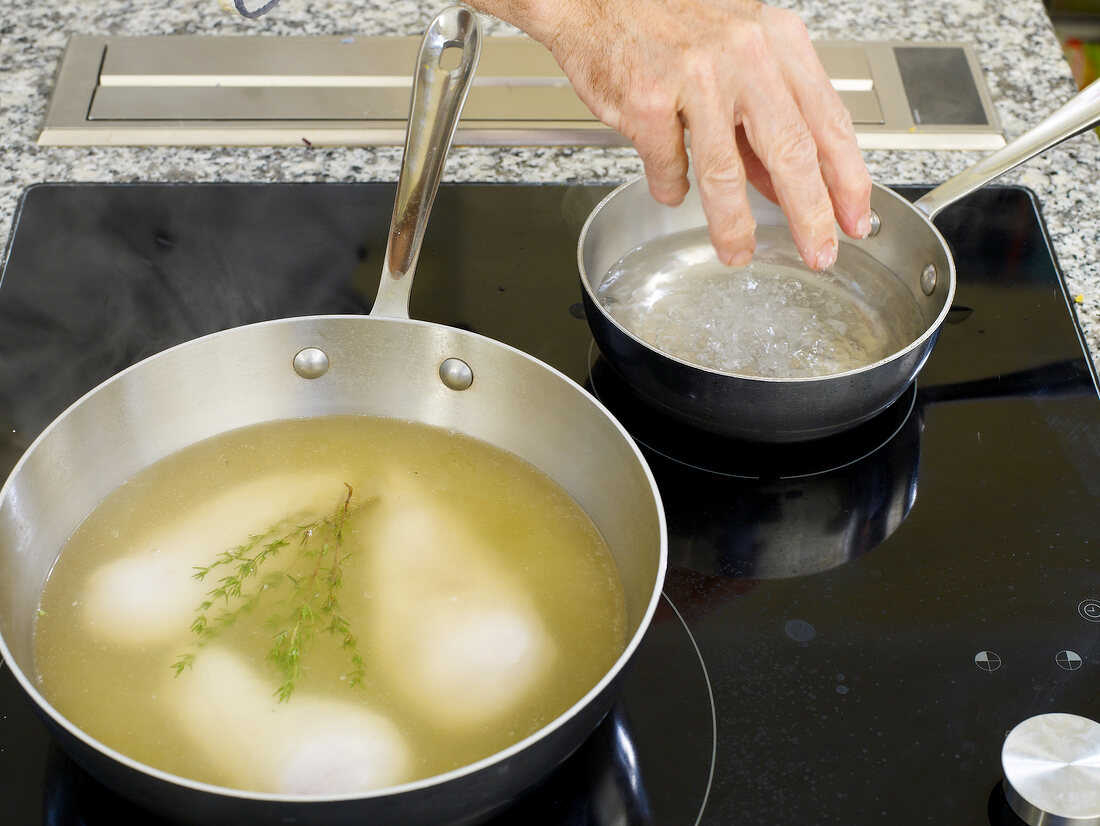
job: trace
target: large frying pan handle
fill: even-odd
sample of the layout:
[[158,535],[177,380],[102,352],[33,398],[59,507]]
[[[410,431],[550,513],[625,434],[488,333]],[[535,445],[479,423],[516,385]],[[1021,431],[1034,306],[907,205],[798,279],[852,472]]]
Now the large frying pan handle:
[[1100,81],[1095,81],[1038,124],[1003,147],[932,190],[913,204],[930,219],[934,218],[942,209],[1026,161],[1054,146],[1097,125],[1100,121]]
[[[407,319],[411,284],[428,218],[441,180],[446,158],[480,54],[481,36],[476,14],[467,8],[456,6],[444,10],[433,20],[424,34],[417,60],[402,164],[381,280],[371,315]],[[459,60],[457,66],[446,68],[455,59]]]

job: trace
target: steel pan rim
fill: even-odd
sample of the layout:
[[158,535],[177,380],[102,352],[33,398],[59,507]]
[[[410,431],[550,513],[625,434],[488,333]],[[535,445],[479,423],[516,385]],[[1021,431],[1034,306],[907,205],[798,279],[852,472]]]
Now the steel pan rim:
[[[602,199],[591,211],[580,232],[577,248],[577,262],[581,283],[589,302],[616,331],[658,358],[667,360],[689,371],[714,378],[783,386],[808,386],[837,380],[847,381],[906,358],[926,345],[930,339],[937,335],[944,323],[954,301],[957,280],[954,258],[946,241],[932,222],[906,199],[888,187],[872,183],[874,193],[880,193],[880,197],[898,199],[912,214],[912,220],[921,222],[924,230],[930,232],[943,254],[948,266],[947,279],[947,293],[943,305],[934,320],[914,339],[901,349],[874,362],[842,372],[800,377],[772,377],[726,371],[692,362],[658,348],[638,336],[615,319],[603,306],[593,288],[584,259],[585,242],[595,222],[599,220],[604,209],[624,192],[639,186],[648,186],[645,177],[639,177],[619,185]],[[858,244],[859,240],[842,238],[841,242],[854,246]]]
[[278,326],[335,323],[410,326],[432,331],[438,330],[506,351],[542,370],[548,378],[565,382],[615,428],[644,474],[652,496],[658,529],[658,556],[652,591],[636,628],[623,651],[595,685],[565,711],[517,743],[474,762],[437,775],[397,785],[340,794],[288,794],[250,791],[193,780],[157,768],[128,756],[94,738],[66,717],[42,694],[14,656],[0,628],[0,666],[6,665],[37,710],[82,745],[130,770],[180,788],[221,798],[291,805],[364,802],[404,796],[476,775],[512,758],[555,734],[591,705],[624,674],[648,630],[662,596],[668,557],[667,523],[656,480],[639,447],[603,403],[583,389],[578,383],[552,366],[512,346],[477,333],[423,320],[348,314],[333,314],[274,319],[217,331],[170,347],[123,369],[82,395],[45,427],[23,453],[0,489],[0,509],[11,497],[23,467],[50,435],[63,427],[70,414],[106,388],[129,379],[135,372],[144,371],[183,350],[210,344],[214,339],[246,335],[253,330]]

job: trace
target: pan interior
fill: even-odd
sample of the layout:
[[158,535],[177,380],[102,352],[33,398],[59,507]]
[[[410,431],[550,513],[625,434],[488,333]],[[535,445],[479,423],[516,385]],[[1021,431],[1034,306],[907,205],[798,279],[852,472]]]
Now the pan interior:
[[852,244],[843,244],[835,267],[814,273],[801,262],[785,227],[760,225],[755,259],[746,267],[729,268],[717,259],[705,227],[681,230],[636,247],[613,264],[602,277],[595,291],[599,302],[617,323],[647,344],[684,361],[721,372],[769,378],[800,378],[841,373],[878,362],[900,351],[921,335],[928,323],[914,297],[894,272]]
[[627,642],[624,597],[610,552],[579,506],[544,474],[502,449],[435,427],[365,416],[329,416],[253,425],[200,442],[150,466],[109,495],[72,535],[48,579],[38,614],[35,659],[41,688],[56,708],[93,737],[142,762],[197,781],[248,790],[278,793],[352,793],[444,774],[500,752],[562,714],[603,677]]

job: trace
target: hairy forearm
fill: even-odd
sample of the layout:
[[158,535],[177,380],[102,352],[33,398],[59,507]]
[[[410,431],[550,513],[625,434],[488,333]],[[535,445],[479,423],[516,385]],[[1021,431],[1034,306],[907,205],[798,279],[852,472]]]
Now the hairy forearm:
[[464,0],[471,6],[500,19],[522,30],[535,39],[549,46],[552,42],[557,24],[560,19],[575,15],[582,5],[598,5],[599,0]]

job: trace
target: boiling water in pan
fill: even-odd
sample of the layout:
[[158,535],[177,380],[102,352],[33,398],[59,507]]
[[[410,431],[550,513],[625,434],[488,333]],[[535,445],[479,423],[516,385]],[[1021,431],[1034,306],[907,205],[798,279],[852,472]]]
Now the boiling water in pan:
[[629,252],[610,269],[596,291],[600,302],[616,321],[646,342],[671,355],[708,368],[745,375],[784,378],[835,374],[873,363],[900,350],[921,334],[924,328],[916,301],[895,275],[858,250],[842,248],[839,266],[821,273],[808,270],[791,247],[786,229],[760,226],[755,260],[747,267],[731,268],[718,262],[705,228],[674,234]]

